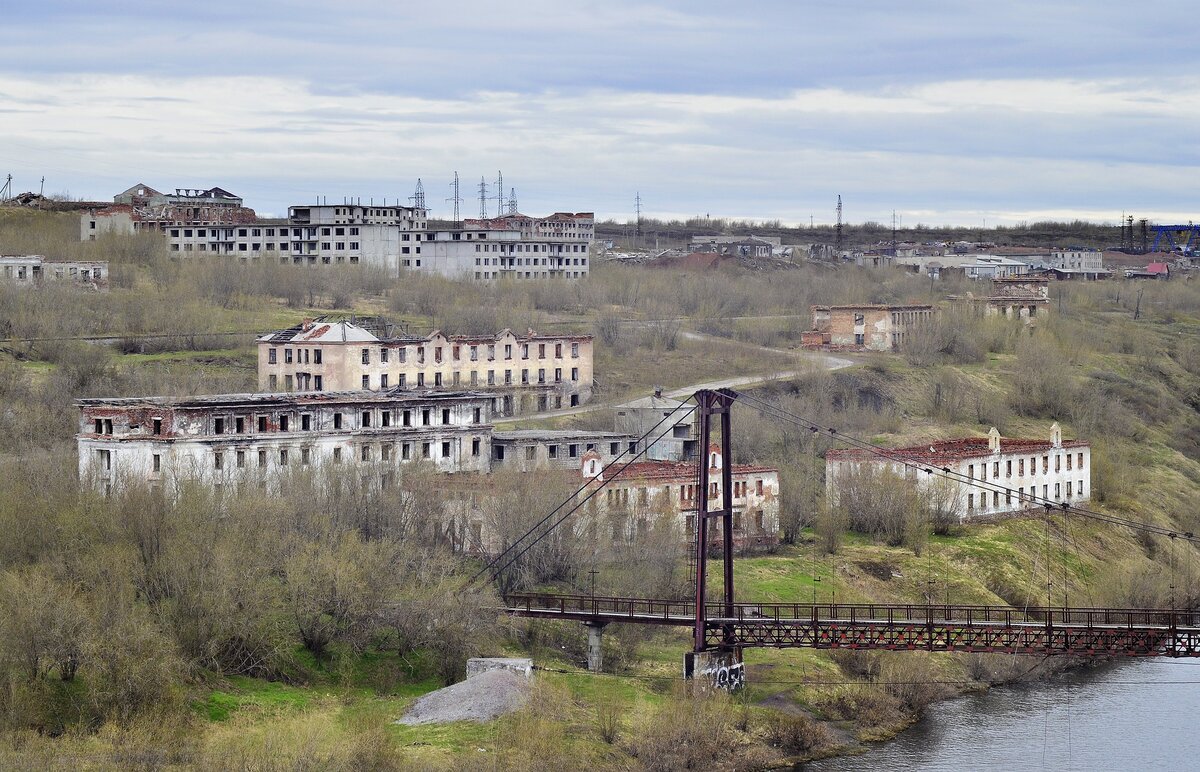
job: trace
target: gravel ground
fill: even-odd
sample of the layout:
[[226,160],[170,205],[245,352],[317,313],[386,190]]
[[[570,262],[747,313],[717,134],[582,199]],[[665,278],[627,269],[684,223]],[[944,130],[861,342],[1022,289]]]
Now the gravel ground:
[[526,702],[531,684],[526,678],[507,670],[492,670],[475,675],[461,682],[427,694],[416,700],[405,715],[397,723],[413,725],[459,721],[486,722],[519,708]]

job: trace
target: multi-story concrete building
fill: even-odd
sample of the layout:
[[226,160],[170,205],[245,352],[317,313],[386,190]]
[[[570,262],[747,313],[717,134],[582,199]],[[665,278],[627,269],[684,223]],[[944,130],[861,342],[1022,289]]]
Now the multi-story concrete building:
[[826,306],[815,305],[811,307],[813,329],[802,336],[803,343],[808,346],[831,345],[841,347],[856,347],[877,351],[886,351],[898,349],[915,329],[931,322],[935,309],[929,305],[860,305]]
[[646,449],[645,457],[650,460],[661,461],[685,461],[695,459],[697,450],[697,413],[694,409],[694,405],[664,396],[661,389],[656,389],[652,395],[620,405],[616,410],[615,429],[644,440],[639,440],[637,450]]
[[[1055,422],[1051,428],[1049,440],[1015,439],[1002,438],[994,426],[987,436],[936,442],[891,450],[886,458],[858,449],[834,449],[826,453],[826,480],[827,500],[836,506],[847,473],[863,466],[889,470],[913,481],[918,487],[947,486],[956,503],[954,507],[962,520],[1011,513],[1042,506],[1043,501],[1075,504],[1091,498],[1090,445],[1086,441],[1062,439],[1060,426]],[[944,477],[923,473],[924,466],[947,470],[959,476],[957,482],[947,482]]]
[[490,395],[467,392],[413,392],[394,390],[383,392],[356,392],[289,394],[238,394],[175,398],[163,397],[84,399],[75,402],[80,410],[77,440],[80,479],[108,491],[132,482],[176,486],[188,479],[216,485],[266,484],[287,472],[340,464],[360,464],[379,469],[381,486],[388,484],[390,470],[404,464],[425,463],[440,472],[488,472],[491,454]]
[[531,430],[493,431],[492,442],[492,469],[497,470],[511,470],[524,472],[555,469],[566,470],[578,470],[586,454],[594,454],[605,466],[620,457],[624,461],[631,461],[637,452],[636,436],[624,433],[578,430]]
[[446,336],[438,330],[425,337],[407,335],[382,338],[349,321],[315,320],[264,336],[258,340],[259,388],[267,391],[312,392],[360,389],[387,389],[464,388],[494,392],[494,413],[508,415],[580,405],[591,399],[593,379],[593,338],[588,335],[538,335],[532,331],[520,336],[507,329],[490,336]]
[[0,278],[6,283],[11,283],[20,286],[35,286],[44,282],[69,283],[96,290],[107,290],[109,281],[109,269],[107,261],[75,261],[51,260],[41,255],[0,255]]
[[81,218],[81,240],[90,240],[105,232],[128,233],[153,230],[165,234],[172,257],[233,256],[245,261],[268,259],[299,265],[359,264],[376,266],[396,277],[405,271],[479,280],[512,279],[583,278],[590,272],[590,248],[594,235],[594,216],[590,213],[558,213],[541,219],[523,215],[463,222],[463,228],[427,231],[427,210],[420,207],[350,203],[291,206],[286,220],[260,220],[235,197],[219,189],[177,192],[203,194],[195,197],[164,196],[142,185],[119,195],[120,204],[84,213]]

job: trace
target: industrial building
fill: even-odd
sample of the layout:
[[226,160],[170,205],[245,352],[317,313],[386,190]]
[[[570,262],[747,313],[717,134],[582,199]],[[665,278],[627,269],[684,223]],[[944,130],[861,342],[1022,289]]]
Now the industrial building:
[[1049,280],[1043,276],[1016,275],[992,279],[990,294],[975,301],[982,306],[985,316],[1003,316],[1007,318],[1020,319],[1029,324],[1035,321],[1039,314],[1044,315],[1050,309],[1049,292]]
[[[847,473],[865,466],[892,472],[911,480],[922,489],[949,484],[955,510],[962,522],[984,516],[1004,515],[1042,506],[1042,501],[1075,504],[1091,498],[1090,443],[1080,440],[1062,440],[1060,426],[1056,423],[1051,426],[1049,440],[1002,438],[994,426],[987,436],[935,442],[891,450],[883,457],[861,449],[833,449],[826,453],[827,501],[836,506]],[[924,467],[935,467],[957,476],[957,482],[947,483],[945,477],[924,473]]]
[[318,319],[266,335],[258,340],[258,387],[265,391],[304,392],[444,388],[480,390],[493,393],[493,410],[496,415],[512,415],[581,405],[591,398],[593,385],[593,338],[589,335],[540,335],[530,330],[521,336],[507,329],[488,336],[446,335],[437,330],[427,336],[389,335],[381,337],[352,321]]

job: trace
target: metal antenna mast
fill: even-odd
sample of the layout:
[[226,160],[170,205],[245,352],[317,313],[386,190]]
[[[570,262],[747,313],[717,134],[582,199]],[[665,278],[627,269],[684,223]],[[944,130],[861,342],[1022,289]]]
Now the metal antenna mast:
[[835,250],[837,254],[837,258],[840,259],[843,246],[843,224],[842,217],[843,213],[842,198],[839,193],[836,212],[836,243]]
[[480,219],[487,219],[487,195],[488,185],[482,175],[478,186],[480,207],[479,212]]
[[515,188],[511,188],[509,197],[507,203],[507,214],[511,216],[519,214],[518,207],[518,202],[515,193]]
[[496,198],[497,200],[495,212],[497,217],[504,215],[505,205],[503,190],[503,176],[501,171],[498,171],[498,176],[495,191],[496,189]]
[[453,202],[453,219],[456,225],[461,227],[462,222],[460,212],[460,205],[463,200],[460,195],[460,184],[458,172],[455,170],[452,186],[453,194],[452,198],[447,198],[446,202]]
[[639,238],[642,234],[642,201],[640,197],[640,192],[637,192],[635,196],[636,231],[636,234]]
[[892,238],[891,251],[894,258],[897,254],[897,237],[896,214],[895,210],[893,210],[892,217]]
[[426,209],[425,194],[422,181],[418,177],[414,193],[409,199],[412,203],[414,208],[417,208],[422,210]]

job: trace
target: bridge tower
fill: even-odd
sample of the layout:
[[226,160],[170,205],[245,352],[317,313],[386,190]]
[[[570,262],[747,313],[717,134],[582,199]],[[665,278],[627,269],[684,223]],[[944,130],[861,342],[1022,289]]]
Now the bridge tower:
[[[720,522],[720,546],[723,563],[723,591],[720,617],[726,620],[734,619],[732,451],[732,407],[737,394],[727,389],[716,391],[703,389],[695,394],[698,405],[700,442],[695,549],[695,612],[693,650],[685,655],[684,671],[687,678],[701,677],[713,686],[730,690],[740,689],[745,681],[741,647],[736,644],[732,623],[722,625],[718,643],[710,642],[709,608],[706,597],[707,561],[711,543],[709,520]],[[719,477],[720,503],[713,509],[710,493],[715,477]],[[719,427],[719,450],[714,450],[714,423]]]

